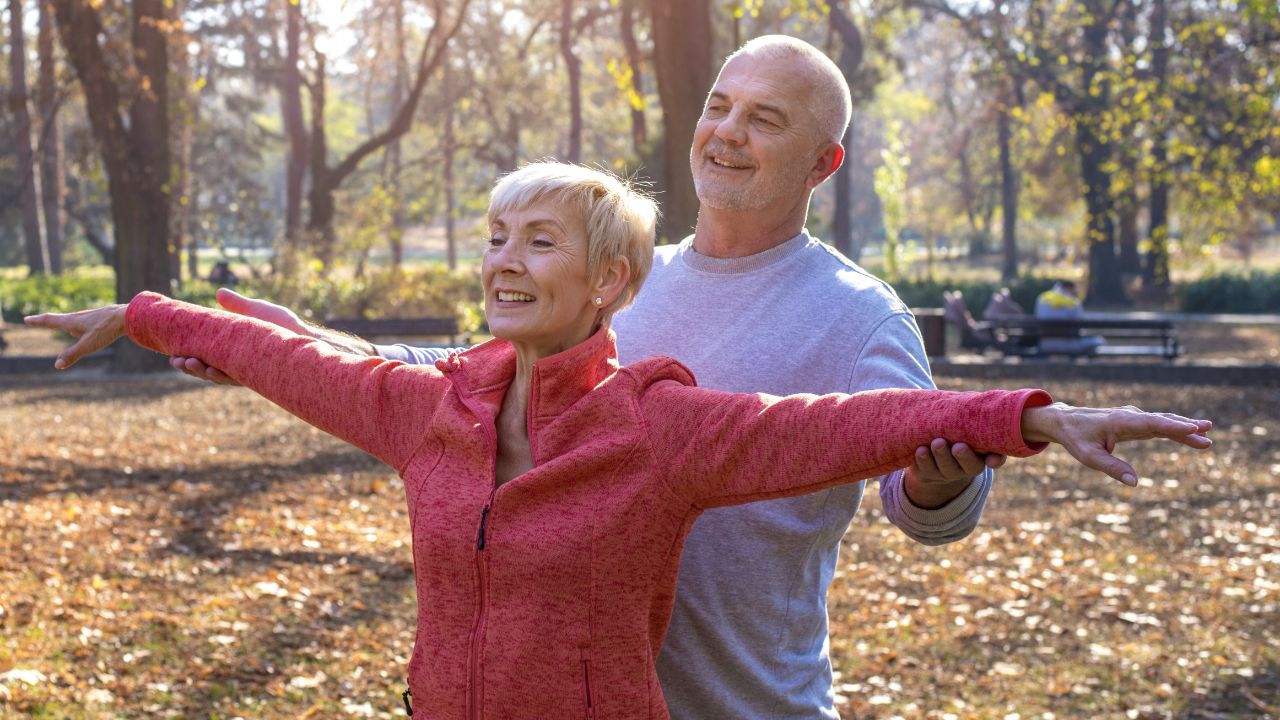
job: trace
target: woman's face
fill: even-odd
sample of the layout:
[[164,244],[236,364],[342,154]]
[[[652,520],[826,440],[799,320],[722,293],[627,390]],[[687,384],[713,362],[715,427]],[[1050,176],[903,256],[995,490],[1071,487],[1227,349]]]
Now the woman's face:
[[599,309],[593,302],[596,292],[587,268],[588,244],[585,222],[577,211],[567,208],[554,200],[544,200],[525,208],[511,209],[490,219],[490,242],[483,259],[482,280],[485,293],[485,310],[490,330],[494,336],[511,341],[520,350],[539,358],[560,352],[587,339],[595,327]]

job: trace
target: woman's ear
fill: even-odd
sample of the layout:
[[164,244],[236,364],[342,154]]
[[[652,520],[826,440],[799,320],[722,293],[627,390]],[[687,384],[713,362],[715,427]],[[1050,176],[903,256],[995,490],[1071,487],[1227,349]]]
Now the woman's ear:
[[630,279],[630,267],[629,262],[625,256],[618,255],[606,262],[600,271],[598,280],[594,288],[593,297],[599,297],[603,299],[600,307],[610,307],[624,291]]

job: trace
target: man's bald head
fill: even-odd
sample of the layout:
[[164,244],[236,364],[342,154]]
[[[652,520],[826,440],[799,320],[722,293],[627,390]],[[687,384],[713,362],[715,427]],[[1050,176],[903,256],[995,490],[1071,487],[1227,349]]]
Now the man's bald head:
[[843,75],[833,61],[809,43],[796,38],[780,35],[766,35],[751,40],[725,59],[725,66],[740,56],[749,55],[764,61],[795,59],[806,71],[812,82],[810,95],[811,105],[809,109],[815,121],[816,140],[820,142],[841,143],[851,118],[852,104],[850,89]]

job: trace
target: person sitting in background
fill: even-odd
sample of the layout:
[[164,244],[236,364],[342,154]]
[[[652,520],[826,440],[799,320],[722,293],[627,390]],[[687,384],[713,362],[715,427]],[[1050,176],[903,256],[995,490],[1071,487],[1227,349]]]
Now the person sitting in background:
[[1058,280],[1052,288],[1040,294],[1037,298],[1035,309],[1035,316],[1040,319],[1077,319],[1083,314],[1082,304],[1079,298],[1076,282],[1068,280]]
[[993,320],[1005,318],[1021,317],[1027,314],[1024,308],[1012,299],[1011,292],[1008,287],[1000,287],[991,297],[983,313],[984,320]]
[[[1083,310],[1076,283],[1070,280],[1058,280],[1051,289],[1040,294],[1037,299],[1035,310],[1036,318],[1043,320],[1077,320],[1083,316]],[[1042,336],[1038,347],[1042,354],[1062,353],[1071,355],[1092,354],[1106,341],[1099,335],[1069,337]]]
[[233,287],[238,284],[238,278],[230,268],[228,261],[220,260],[211,269],[208,277],[208,281],[213,284],[229,287]]

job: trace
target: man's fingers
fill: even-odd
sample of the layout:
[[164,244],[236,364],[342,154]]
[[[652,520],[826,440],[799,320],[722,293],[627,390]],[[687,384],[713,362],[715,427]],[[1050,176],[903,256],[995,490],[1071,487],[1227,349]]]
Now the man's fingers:
[[253,300],[239,294],[232,290],[225,288],[219,288],[216,292],[216,301],[225,309],[236,314],[249,315]]
[[929,447],[923,446],[917,449],[915,454],[917,475],[923,479],[930,479],[939,476],[940,474],[933,455]]
[[945,439],[935,438],[930,444],[930,450],[940,475],[943,480],[955,480],[964,477],[964,471],[957,459],[953,454],[951,446]]
[[1003,466],[1007,460],[1007,456],[995,453],[989,453],[985,456],[984,463],[985,466],[992,469],[997,469]]
[[985,466],[985,457],[978,453],[965,443],[957,443],[950,448],[950,452],[958,466],[958,470],[963,477],[973,477],[980,473]]

